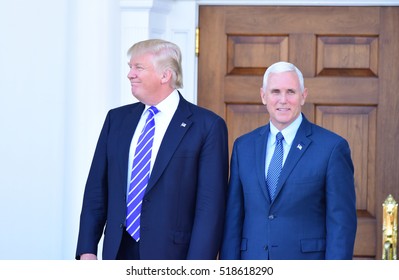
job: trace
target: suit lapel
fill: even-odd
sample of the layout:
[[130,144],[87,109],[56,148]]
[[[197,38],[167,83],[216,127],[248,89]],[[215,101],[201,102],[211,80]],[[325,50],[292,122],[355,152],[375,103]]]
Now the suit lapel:
[[270,131],[270,129],[269,125],[266,125],[260,132],[259,136],[256,140],[255,145],[255,160],[256,160],[255,164],[257,171],[257,175],[259,183],[259,185],[266,199],[270,202],[270,198],[269,196],[265,178],[265,159],[267,144],[268,135]]
[[146,191],[149,192],[154,186],[161,176],[172,157],[179,145],[184,136],[188,131],[192,124],[192,122],[189,118],[192,114],[192,113],[189,107],[189,103],[180,95],[180,99],[178,107],[168,127],[163,139],[155,161],[154,165]]
[[129,114],[124,119],[120,130],[118,151],[119,157],[117,157],[121,159],[119,163],[120,165],[121,178],[126,182],[122,187],[127,187],[127,171],[132,169],[128,167],[130,146],[133,135],[143,112],[145,108],[144,104],[141,103],[136,106],[134,106]]
[[303,116],[302,122],[297,132],[282,170],[277,187],[276,194],[276,198],[285,182],[292,171],[297,164],[299,160],[303,155],[306,151],[311,143],[311,141],[308,137],[311,133],[311,127],[309,121]]

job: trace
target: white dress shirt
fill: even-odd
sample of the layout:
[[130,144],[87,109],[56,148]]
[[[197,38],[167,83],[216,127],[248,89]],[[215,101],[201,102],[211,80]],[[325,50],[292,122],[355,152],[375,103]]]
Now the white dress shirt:
[[[294,122],[284,129],[281,132],[284,138],[282,142],[284,151],[283,160],[283,167],[288,154],[291,147],[296,134],[303,118],[301,113]],[[276,143],[276,136],[279,131],[270,121],[270,132],[268,137],[267,144],[266,159],[265,178],[267,178],[267,173],[269,165],[275,149]]]
[[[150,172],[151,173],[155,161],[161,144],[164,136],[174,114],[178,106],[180,97],[176,89],[170,95],[159,104],[155,106],[159,111],[154,117],[155,123],[155,130],[153,143],[151,155]],[[127,190],[129,190],[133,160],[139,136],[144,127],[148,115],[149,113],[147,108],[151,107],[146,105],[142,115],[134,133],[132,139],[130,147],[129,156],[128,168],[127,173],[128,178],[127,183]]]

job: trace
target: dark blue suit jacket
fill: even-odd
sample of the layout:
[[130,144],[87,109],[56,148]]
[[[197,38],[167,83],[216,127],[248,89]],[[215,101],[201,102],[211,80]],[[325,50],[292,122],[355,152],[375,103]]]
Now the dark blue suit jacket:
[[[228,160],[227,129],[224,120],[215,114],[188,102],[180,95],[180,101],[177,109],[165,134],[157,156],[142,205],[140,251],[140,258],[147,259],[215,259],[221,242],[228,174]],[[115,259],[120,245],[126,214],[126,195],[129,149],[133,134],[145,107],[141,102],[111,110],[108,114],[100,135],[86,185],[82,210],[76,257],[84,253],[97,253],[97,246],[105,225],[103,252],[103,259]]]
[[345,139],[310,122],[304,117],[287,157],[280,176],[275,200],[270,202],[265,180],[265,163],[266,147],[269,131],[269,124],[259,128],[237,139],[234,145],[231,163],[231,171],[228,195],[225,230],[221,252],[221,259],[352,259],[357,225],[354,179],[354,169],[351,158],[349,145]]

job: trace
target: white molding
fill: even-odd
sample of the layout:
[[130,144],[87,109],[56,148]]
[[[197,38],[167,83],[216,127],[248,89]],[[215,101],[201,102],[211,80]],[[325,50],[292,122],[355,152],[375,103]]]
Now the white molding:
[[141,9],[145,10],[150,9],[161,11],[165,11],[170,10],[173,1],[169,0],[120,0],[120,8],[126,10],[132,9],[135,10]]

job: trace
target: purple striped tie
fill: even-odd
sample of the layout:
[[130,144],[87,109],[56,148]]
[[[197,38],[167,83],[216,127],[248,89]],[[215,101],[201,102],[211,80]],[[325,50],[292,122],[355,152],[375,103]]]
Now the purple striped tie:
[[131,176],[127,202],[127,207],[126,230],[137,242],[140,240],[140,221],[142,201],[149,180],[150,174],[151,153],[155,129],[155,125],[154,116],[160,111],[155,107],[153,106],[148,109],[149,113],[144,127],[139,137],[133,161]]

